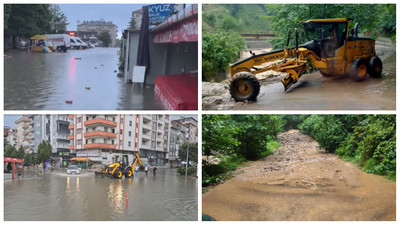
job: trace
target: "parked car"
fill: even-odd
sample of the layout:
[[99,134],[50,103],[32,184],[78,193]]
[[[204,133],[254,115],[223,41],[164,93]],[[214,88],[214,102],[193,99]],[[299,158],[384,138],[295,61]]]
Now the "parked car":
[[75,165],[69,165],[67,168],[67,174],[80,174],[80,171],[81,169]]
[[83,41],[78,37],[76,37],[76,41],[82,45],[80,46],[84,49],[85,49],[89,47],[87,43]]
[[71,36],[70,38],[71,44],[71,48],[78,49],[80,49],[82,45],[77,41],[76,37]]

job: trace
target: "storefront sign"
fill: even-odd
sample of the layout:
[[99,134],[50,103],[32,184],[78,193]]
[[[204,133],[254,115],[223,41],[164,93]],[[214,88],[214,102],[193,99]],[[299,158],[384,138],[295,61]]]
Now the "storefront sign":
[[152,4],[154,5],[149,5],[149,24],[152,25],[156,25],[161,23],[167,19],[174,11],[174,4]]
[[163,30],[158,33],[154,36],[154,43],[169,43],[190,42],[197,42],[198,40],[198,20],[197,18],[193,18],[184,22]]

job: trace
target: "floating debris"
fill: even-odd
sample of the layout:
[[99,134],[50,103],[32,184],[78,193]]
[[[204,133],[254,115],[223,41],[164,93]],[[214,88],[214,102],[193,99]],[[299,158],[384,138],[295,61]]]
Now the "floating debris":
[[73,58],[76,60],[82,60],[82,58],[78,57]]
[[97,67],[94,67],[94,69],[97,69]]
[[114,70],[114,73],[117,73],[117,70]]
[[68,104],[72,104],[73,102],[73,100],[72,99],[68,99],[64,101]]
[[92,88],[89,86],[85,86],[85,88],[86,90],[90,90]]
[[40,62],[41,65],[45,65],[45,62],[43,61]]
[[101,66],[104,66],[104,64],[101,64]]

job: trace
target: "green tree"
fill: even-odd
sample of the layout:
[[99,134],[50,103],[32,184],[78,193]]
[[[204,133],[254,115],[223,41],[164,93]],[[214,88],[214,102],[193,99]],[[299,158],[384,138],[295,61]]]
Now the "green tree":
[[46,143],[44,140],[39,144],[38,148],[38,152],[36,156],[37,157],[36,159],[38,163],[43,163],[43,170],[45,173],[45,162],[51,158],[52,154],[52,147],[50,143]]
[[103,30],[99,35],[97,38],[103,43],[103,47],[109,47],[111,42],[111,36],[109,31],[107,30]]
[[129,24],[128,29],[138,29],[136,21],[132,13],[132,16],[131,16]]
[[9,4],[4,6],[6,11],[4,16],[5,20],[5,26],[4,33],[6,37],[11,36],[13,41],[13,47],[16,48],[16,37],[23,37],[28,38],[36,34],[40,34],[49,33],[51,30],[52,13],[48,4]]
[[4,156],[7,157],[16,158],[17,154],[17,149],[13,146],[7,143],[5,143],[4,148]]
[[52,5],[50,8],[52,14],[51,29],[52,29],[51,32],[52,33],[60,34],[65,33],[68,23],[69,25],[67,18],[60,8],[59,5]]
[[17,152],[16,157],[17,158],[23,159],[25,155],[25,150],[22,145],[21,147],[20,145],[20,147]]
[[[189,143],[189,161],[196,162],[198,161],[198,144],[197,142],[195,143]],[[179,157],[182,161],[186,161],[187,153],[188,142],[186,142],[181,145],[180,144],[179,151]]]

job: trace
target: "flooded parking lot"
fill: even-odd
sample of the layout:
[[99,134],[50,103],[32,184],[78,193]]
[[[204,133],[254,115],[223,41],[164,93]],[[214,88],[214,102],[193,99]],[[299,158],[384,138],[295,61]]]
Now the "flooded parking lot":
[[190,221],[197,220],[198,211],[197,200],[197,178],[192,177],[178,176],[175,169],[158,169],[156,176],[139,172],[133,179],[115,179],[95,177],[94,173],[84,173],[80,175],[68,175],[62,172],[49,172],[44,175],[40,174],[35,175],[32,170],[26,171],[23,179],[14,181],[8,179],[4,181],[4,220],[9,221],[35,221],[42,220],[46,221],[59,220],[94,220],[99,221],[110,220],[161,221],[165,220],[174,221]]
[[[143,91],[139,86],[131,84],[125,84],[124,78],[117,78],[118,66],[118,54],[119,48],[95,48],[84,50],[70,50],[65,53],[59,53],[57,52],[48,54],[20,51],[11,51],[5,53],[4,62],[4,106],[6,110],[107,110],[124,109],[122,110],[135,109],[162,109],[161,103],[154,98],[154,87],[151,85],[144,86]],[[71,100],[72,104],[65,102]]]

